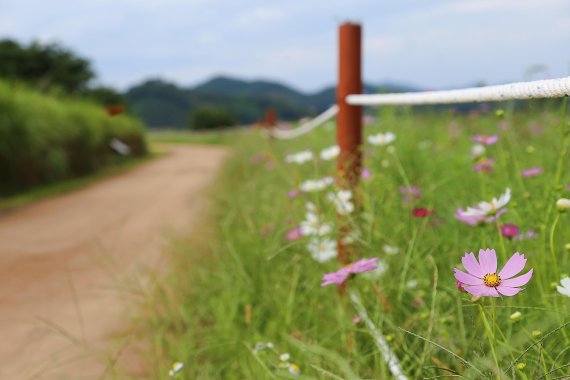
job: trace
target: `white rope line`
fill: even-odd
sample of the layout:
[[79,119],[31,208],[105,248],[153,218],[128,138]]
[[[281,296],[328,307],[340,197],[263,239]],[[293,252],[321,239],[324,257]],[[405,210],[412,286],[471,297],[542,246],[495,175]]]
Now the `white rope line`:
[[358,296],[353,290],[349,290],[349,296],[360,318],[365,321],[367,327],[383,357],[395,379],[400,380],[408,380],[402,369],[399,361],[397,357],[391,349],[383,335],[369,317]]
[[411,105],[457,103],[485,102],[490,101],[500,101],[516,99],[551,98],[570,96],[570,77],[563,78],[513,83],[510,84],[442,91],[412,92],[405,93],[373,94],[354,94],[346,96],[346,102],[351,105]]
[[292,139],[301,136],[310,132],[317,127],[335,116],[338,112],[338,105],[335,104],[322,113],[306,123],[294,129],[288,130],[276,128],[269,131],[269,135],[279,139]]

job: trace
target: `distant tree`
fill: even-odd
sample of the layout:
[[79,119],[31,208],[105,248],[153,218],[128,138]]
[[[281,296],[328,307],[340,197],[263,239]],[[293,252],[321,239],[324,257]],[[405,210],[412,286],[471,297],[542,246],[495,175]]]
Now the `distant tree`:
[[200,130],[231,126],[236,125],[236,120],[234,116],[223,107],[207,106],[200,106],[190,115],[189,125],[190,129],[196,130]]
[[89,89],[85,92],[85,96],[96,103],[100,104],[104,106],[118,105],[127,106],[127,101],[124,95],[123,95],[112,88],[102,86]]
[[57,44],[42,44],[34,42],[28,46],[23,46],[12,40],[0,40],[0,77],[30,83],[40,89],[56,87],[67,93],[77,93],[86,90],[89,82],[93,79],[95,75],[88,60]]

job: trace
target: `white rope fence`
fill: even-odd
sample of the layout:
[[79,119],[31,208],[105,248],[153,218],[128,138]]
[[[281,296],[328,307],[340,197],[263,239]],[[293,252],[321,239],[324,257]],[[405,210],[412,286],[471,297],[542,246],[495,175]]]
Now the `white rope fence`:
[[511,84],[441,91],[414,92],[402,93],[376,94],[355,94],[346,96],[346,102],[351,105],[373,106],[376,105],[416,105],[439,104],[464,103],[498,101],[521,99],[556,98],[570,96],[570,77],[565,77],[556,79],[511,83]]
[[[384,105],[424,105],[483,102],[547,98],[555,98],[570,96],[570,77],[554,79],[512,83],[510,84],[452,90],[379,94],[354,94],[346,96],[346,102],[351,105],[371,106]],[[333,105],[315,118],[294,129],[288,130],[276,128],[267,133],[278,139],[294,139],[310,132],[336,115],[339,109],[338,105]]]
[[310,132],[317,127],[335,116],[338,112],[338,106],[335,104],[319,115],[313,119],[294,129],[288,130],[276,128],[269,132],[270,135],[276,138],[281,139],[292,139],[301,136]]

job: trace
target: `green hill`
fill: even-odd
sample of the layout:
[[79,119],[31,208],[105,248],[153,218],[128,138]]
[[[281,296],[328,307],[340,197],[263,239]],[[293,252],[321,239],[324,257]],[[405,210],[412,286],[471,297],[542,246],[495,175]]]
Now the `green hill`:
[[[281,120],[295,120],[305,116],[315,115],[328,107],[335,102],[335,87],[329,87],[313,94],[305,94],[290,87],[277,82],[257,80],[249,81],[222,76],[218,76],[192,88],[181,88],[174,84],[158,79],[152,79],[133,87],[127,91],[126,97],[134,113],[142,119],[147,126],[154,128],[182,128],[186,127],[190,115],[199,108],[205,106],[223,107],[227,110],[242,124],[252,123],[262,118],[268,108],[274,109]],[[396,85],[365,85],[366,92],[393,91],[397,92],[415,90],[412,88]]]

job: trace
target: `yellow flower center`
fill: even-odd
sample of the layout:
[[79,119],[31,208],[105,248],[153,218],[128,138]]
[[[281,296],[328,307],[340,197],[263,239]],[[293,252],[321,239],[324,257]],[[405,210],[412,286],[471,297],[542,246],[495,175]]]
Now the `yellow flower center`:
[[486,286],[490,287],[494,287],[498,286],[501,282],[501,278],[495,273],[487,273],[483,278],[483,280]]

